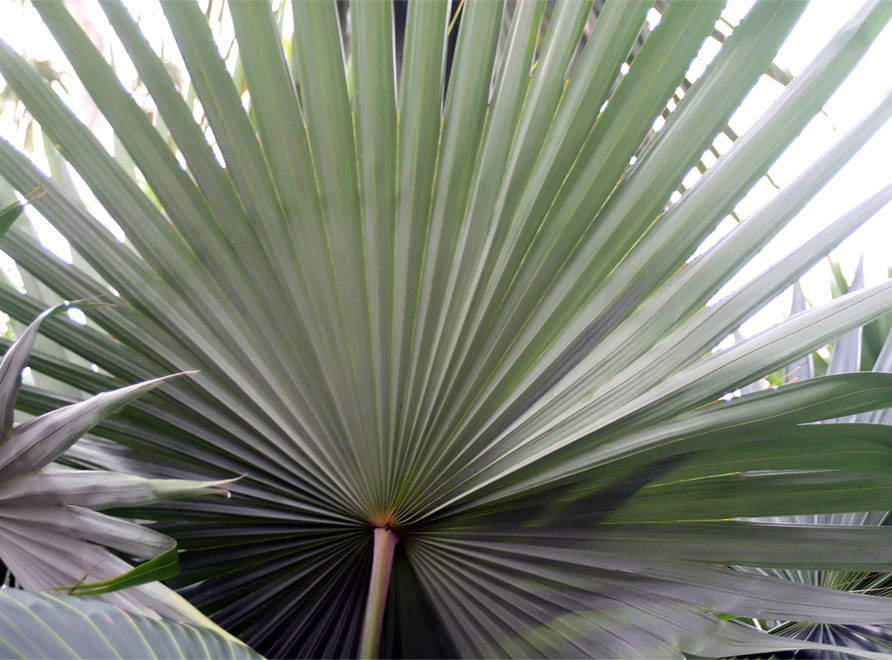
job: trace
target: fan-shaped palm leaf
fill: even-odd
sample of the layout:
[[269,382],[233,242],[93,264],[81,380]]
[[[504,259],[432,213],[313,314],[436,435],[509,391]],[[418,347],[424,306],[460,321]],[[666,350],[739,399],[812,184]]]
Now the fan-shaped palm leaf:
[[[137,380],[198,367],[201,374],[141,399],[73,450],[80,462],[151,476],[240,479],[229,502],[158,505],[151,515],[186,548],[177,585],[195,604],[261,651],[273,656],[402,655],[661,657],[736,654],[821,645],[770,636],[709,614],[858,624],[892,621],[891,602],[734,571],[720,565],[879,569],[889,566],[888,528],[817,530],[734,521],[729,518],[886,509],[892,476],[889,436],[865,428],[839,437],[810,422],[890,406],[892,375],[836,375],[718,404],[716,399],[891,309],[892,283],[849,294],[725,351],[711,352],[718,342],[892,198],[892,186],[885,187],[740,291],[704,308],[726,280],[770,239],[892,114],[892,94],[779,195],[696,261],[685,261],[813,116],[860,58],[892,12],[890,3],[870,3],[851,20],[760,120],[674,205],[667,201],[764,70],[803,9],[798,3],[758,2],[645,148],[641,147],[723,8],[718,2],[670,2],[624,76],[619,72],[645,21],[648,3],[606,2],[582,48],[577,48],[592,3],[559,2],[541,34],[542,2],[518,3],[501,43],[502,3],[465,2],[447,82],[443,73],[450,14],[446,2],[409,3],[397,80],[392,9],[387,1],[350,4],[350,87],[337,11],[331,2],[294,2],[293,70],[288,69],[273,11],[265,2],[229,5],[251,104],[247,113],[197,4],[162,4],[215,142],[212,147],[160,60],[120,2],[101,4],[178,147],[175,154],[59,2],[35,6],[153,193],[149,198],[23,59],[0,46],[0,73],[127,235],[133,250],[116,242],[85,210],[10,145],[0,142],[0,172],[20,191],[42,190],[34,203],[96,271],[94,275],[55,259],[15,226],[0,244],[23,267],[66,299],[118,293],[117,306],[89,310],[90,328],[48,320],[45,334],[110,373],[44,361],[57,379],[94,392],[115,379]],[[16,319],[33,314],[40,302],[0,286],[0,307]],[[36,412],[59,398],[27,391],[21,405]]]

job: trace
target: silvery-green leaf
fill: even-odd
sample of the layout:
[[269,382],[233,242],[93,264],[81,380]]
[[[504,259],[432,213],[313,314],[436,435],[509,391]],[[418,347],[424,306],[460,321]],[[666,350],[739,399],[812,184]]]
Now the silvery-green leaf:
[[60,313],[67,308],[66,303],[46,310],[32,322],[12,346],[6,351],[0,364],[0,417],[0,436],[7,439],[13,424],[13,414],[16,398],[21,382],[21,372],[27,365],[31,350],[34,344],[38,330],[43,320]]
[[[827,374],[829,375],[847,372],[859,371],[861,363],[861,328],[857,328],[842,336],[835,342]],[[849,286],[848,291],[856,291],[864,287],[863,257],[858,263],[853,280]]]
[[228,494],[218,486],[229,482],[203,482],[169,479],[146,479],[134,475],[92,470],[70,470],[48,469],[4,482],[0,486],[0,502],[14,502],[68,504],[96,509],[137,506],[174,498],[183,498],[212,493]]
[[[811,353],[784,368],[784,379],[786,383],[795,380],[806,380],[814,377],[814,368]],[[800,284],[797,280],[793,287],[793,292],[790,316],[806,311],[806,300]]]
[[41,469],[57,458],[97,423],[130,401],[161,384],[166,378],[160,378],[96,395],[88,400],[59,409],[30,420],[14,428],[0,448],[0,479],[10,479]]
[[159,619],[131,613],[107,603],[95,600],[46,594],[35,594],[13,589],[1,589],[0,594],[0,652],[4,657],[55,658],[75,659],[80,658],[172,658],[193,659],[256,658],[260,657],[237,640],[214,631],[175,620]]

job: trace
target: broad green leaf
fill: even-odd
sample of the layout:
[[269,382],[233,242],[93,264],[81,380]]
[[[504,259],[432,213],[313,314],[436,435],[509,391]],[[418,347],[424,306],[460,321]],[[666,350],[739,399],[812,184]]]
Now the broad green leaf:
[[33,594],[18,590],[4,589],[0,594],[0,644],[6,657],[101,658],[137,658],[154,657],[177,658],[254,658],[261,657],[239,641],[211,630],[180,622],[131,614],[111,605],[87,599]]
[[[846,526],[841,530],[835,526],[774,524],[726,521],[655,524],[623,524],[605,525],[595,530],[580,529],[563,533],[561,543],[567,547],[582,548],[592,546],[605,553],[643,557],[655,557],[718,564],[726,563],[797,568],[823,567],[856,570],[883,570],[889,566],[889,527]],[[492,527],[476,533],[468,532],[469,538],[497,541],[501,538],[523,538],[532,545],[554,543],[554,532],[549,530],[524,529],[519,533],[503,528]]]

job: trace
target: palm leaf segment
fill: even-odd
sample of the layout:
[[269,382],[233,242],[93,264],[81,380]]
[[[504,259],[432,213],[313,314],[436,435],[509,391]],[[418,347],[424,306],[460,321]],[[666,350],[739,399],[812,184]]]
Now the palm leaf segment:
[[[29,66],[6,46],[0,49],[2,75],[133,243],[128,250],[9,144],[0,143],[0,171],[19,191],[43,190],[35,204],[96,273],[56,261],[16,227],[1,242],[17,263],[67,299],[119,292],[116,307],[89,310],[94,330],[47,321],[46,334],[118,378],[140,379],[198,367],[196,378],[174,380],[95,432],[122,444],[81,444],[77,454],[84,462],[156,476],[241,479],[231,502],[154,506],[152,515],[187,548],[178,585],[194,603],[269,656],[353,655],[359,651],[404,655],[660,657],[733,654],[818,645],[772,637],[707,614],[845,623],[892,622],[891,602],[732,571],[718,565],[872,569],[889,566],[888,528],[822,530],[728,519],[886,509],[892,481],[888,432],[865,428],[844,437],[811,421],[890,406],[892,377],[881,374],[837,375],[703,407],[710,401],[813,350],[892,307],[892,283],[850,294],[723,352],[710,352],[716,343],[891,199],[892,186],[879,191],[756,280],[718,303],[703,307],[731,275],[769,240],[892,114],[891,95],[802,175],[704,256],[684,261],[800,131],[856,63],[892,12],[890,3],[870,3],[853,18],[762,118],[674,205],[666,203],[771,59],[803,8],[797,3],[758,2],[651,141],[645,138],[721,13],[721,2],[671,2],[622,77],[619,72],[644,23],[647,3],[607,2],[584,38],[588,3],[559,3],[542,29],[542,2],[517,3],[503,39],[501,2],[465,3],[447,81],[443,72],[450,15],[444,2],[409,3],[398,76],[394,69],[393,8],[386,2],[352,2],[349,86],[337,14],[331,3],[295,2],[291,69],[270,6],[233,2],[230,9],[251,101],[247,114],[197,4],[162,4],[218,150],[214,151],[159,59],[119,2],[101,3],[177,147],[175,155],[60,3],[45,2],[38,10],[153,193],[151,200]],[[0,287],[0,305],[15,318],[32,315],[39,302]],[[88,370],[61,365],[53,376],[88,390],[105,381]]]
[[88,599],[46,594],[34,594],[21,590],[2,590],[0,594],[0,608],[4,615],[0,620],[0,647],[5,657],[77,659],[161,658],[191,660],[196,659],[220,660],[258,658],[257,654],[238,641],[222,632],[193,624],[163,620],[122,610],[110,604]]
[[[888,318],[880,318],[869,326],[852,330],[836,341],[827,370],[829,374],[859,372],[865,365],[874,372],[892,372],[892,332],[888,332]],[[807,622],[776,622],[768,622],[777,634],[807,640],[836,644],[856,653],[860,651],[887,653],[892,649],[892,633],[887,625],[867,625],[814,624]],[[773,575],[795,582],[887,597],[892,593],[892,573],[851,570],[795,570],[779,568],[753,569],[764,575]],[[829,526],[888,525],[889,511],[870,511],[857,513],[818,514],[769,518],[773,522]],[[839,435],[844,436],[853,431],[858,434],[863,428],[876,433],[875,424],[892,424],[892,409],[887,408],[823,422],[837,425]],[[813,356],[807,356],[784,369],[784,378],[791,380],[801,381],[814,378]],[[864,286],[863,264],[859,263],[851,285],[841,278],[843,291],[856,291]],[[798,282],[794,287],[791,314],[803,313],[806,308],[806,301]],[[884,343],[871,346],[870,339],[886,336]],[[805,650],[796,653],[795,657],[811,657],[812,652]],[[848,653],[836,653],[832,657],[856,657]],[[843,278],[835,264],[835,274]]]
[[[180,480],[154,480],[103,471],[67,469],[52,463],[98,422],[137,397],[157,387],[164,379],[157,379],[96,395],[85,401],[60,408],[13,426],[14,407],[21,383],[21,373],[27,362],[41,322],[67,308],[61,304],[42,313],[6,352],[0,365],[0,522],[0,557],[4,566],[26,590],[37,591],[66,586],[70,594],[95,595],[134,612],[155,617],[162,615],[214,627],[202,614],[174,592],[155,581],[177,575],[178,560],[175,540],[155,531],[94,511],[123,506],[139,506],[165,499],[225,491],[209,488],[213,484]],[[135,568],[107,549],[148,561]]]

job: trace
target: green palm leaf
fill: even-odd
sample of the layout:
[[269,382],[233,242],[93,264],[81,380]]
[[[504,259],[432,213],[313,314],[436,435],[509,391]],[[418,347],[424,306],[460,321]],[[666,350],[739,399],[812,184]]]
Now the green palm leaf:
[[[105,392],[83,401],[52,409],[14,426],[14,407],[18,405],[23,369],[27,364],[41,324],[69,308],[65,303],[42,312],[6,351],[0,364],[0,527],[3,531],[0,547],[4,578],[11,572],[19,585],[30,590],[63,589],[75,595],[102,595],[105,599],[138,614],[165,615],[213,629],[214,624],[174,592],[156,582],[178,574],[178,554],[175,540],[157,532],[95,511],[122,506],[138,506],[164,499],[227,491],[209,488],[216,484],[179,480],[153,480],[105,471],[64,469],[54,462],[86,432],[127,403],[160,385],[165,377]],[[117,554],[147,560],[134,568]]]
[[0,593],[0,649],[4,658],[142,658],[153,657],[176,658],[254,658],[259,657],[238,641],[207,628],[133,614],[108,604],[80,598],[32,594],[24,591],[4,589]]
[[[888,652],[892,648],[889,627],[885,625],[866,625],[818,624],[810,622],[774,621],[769,624],[777,634],[810,641],[821,641],[841,645],[855,653],[859,651]],[[791,581],[853,592],[889,597],[892,573],[863,571],[853,567],[832,570],[828,565],[822,570],[796,570],[791,567],[769,568],[763,563],[757,571],[763,574],[777,576]],[[882,534],[888,530],[888,511],[880,510],[860,511],[853,508],[852,512],[829,514],[824,513],[770,518],[772,522],[809,524],[818,535],[828,531],[869,529]],[[834,420],[845,424],[822,424],[835,444],[825,449],[827,457],[836,454],[840,448],[836,443],[839,437],[868,434],[882,443],[890,435],[885,425],[890,422],[889,409],[863,412]],[[830,374],[852,374],[861,370],[863,362],[862,351],[867,327],[850,330],[835,342],[828,368]],[[851,283],[847,282],[836,264],[832,270],[840,289],[834,288],[834,294],[862,289],[864,285],[863,260],[858,265]],[[889,358],[892,353],[892,336],[890,334],[868,367],[877,374],[890,371],[892,367]],[[802,382],[814,377],[809,355],[785,370],[787,377]],[[804,312],[807,304],[798,282],[795,286],[791,315]],[[864,501],[857,501],[852,506],[859,507]],[[865,446],[866,455],[873,452]],[[838,653],[833,657],[848,657]]]
[[[892,282],[850,293],[725,351],[712,349],[891,199],[892,186],[881,189],[747,286],[713,304],[707,304],[735,272],[763,247],[892,115],[892,94],[770,202],[707,253],[686,260],[799,133],[855,65],[892,13],[889,2],[868,3],[752,128],[673,205],[668,201],[772,59],[804,8],[799,3],[758,1],[654,136],[652,129],[723,10],[719,2],[668,2],[654,31],[643,29],[650,2],[632,2],[590,3],[465,3],[449,50],[451,15],[447,2],[410,2],[403,27],[389,2],[351,2],[347,44],[333,2],[293,2],[293,58],[289,68],[276,15],[267,3],[233,3],[230,9],[251,110],[220,57],[205,15],[190,1],[161,5],[213,136],[210,142],[165,67],[121,2],[101,4],[167,129],[159,133],[60,2],[40,2],[36,8],[152,192],[149,197],[31,67],[8,46],[0,45],[0,73],[128,237],[122,246],[56,181],[8,143],[0,141],[0,172],[19,192],[42,191],[33,202],[90,266],[62,263],[15,226],[0,241],[16,262],[64,300],[105,295],[115,305],[88,309],[89,327],[48,319],[41,332],[103,371],[35,354],[31,366],[88,393],[185,370],[201,370],[138,399],[68,451],[68,463],[155,478],[233,479],[231,500],[117,507],[121,515],[151,517],[180,543],[182,572],[169,583],[229,631],[270,656],[552,656],[635,657],[724,656],[798,648],[829,651],[822,642],[772,636],[714,615],[859,625],[892,622],[891,601],[731,570],[728,564],[795,569],[885,570],[890,562],[886,528],[819,528],[728,519],[886,509],[892,482],[892,455],[886,428],[811,422],[892,407],[892,382],[883,374],[840,374],[724,402],[717,399],[892,310]],[[0,310],[27,321],[43,307],[40,298],[0,285]],[[36,414],[65,401],[59,394],[24,388],[18,406]]]

